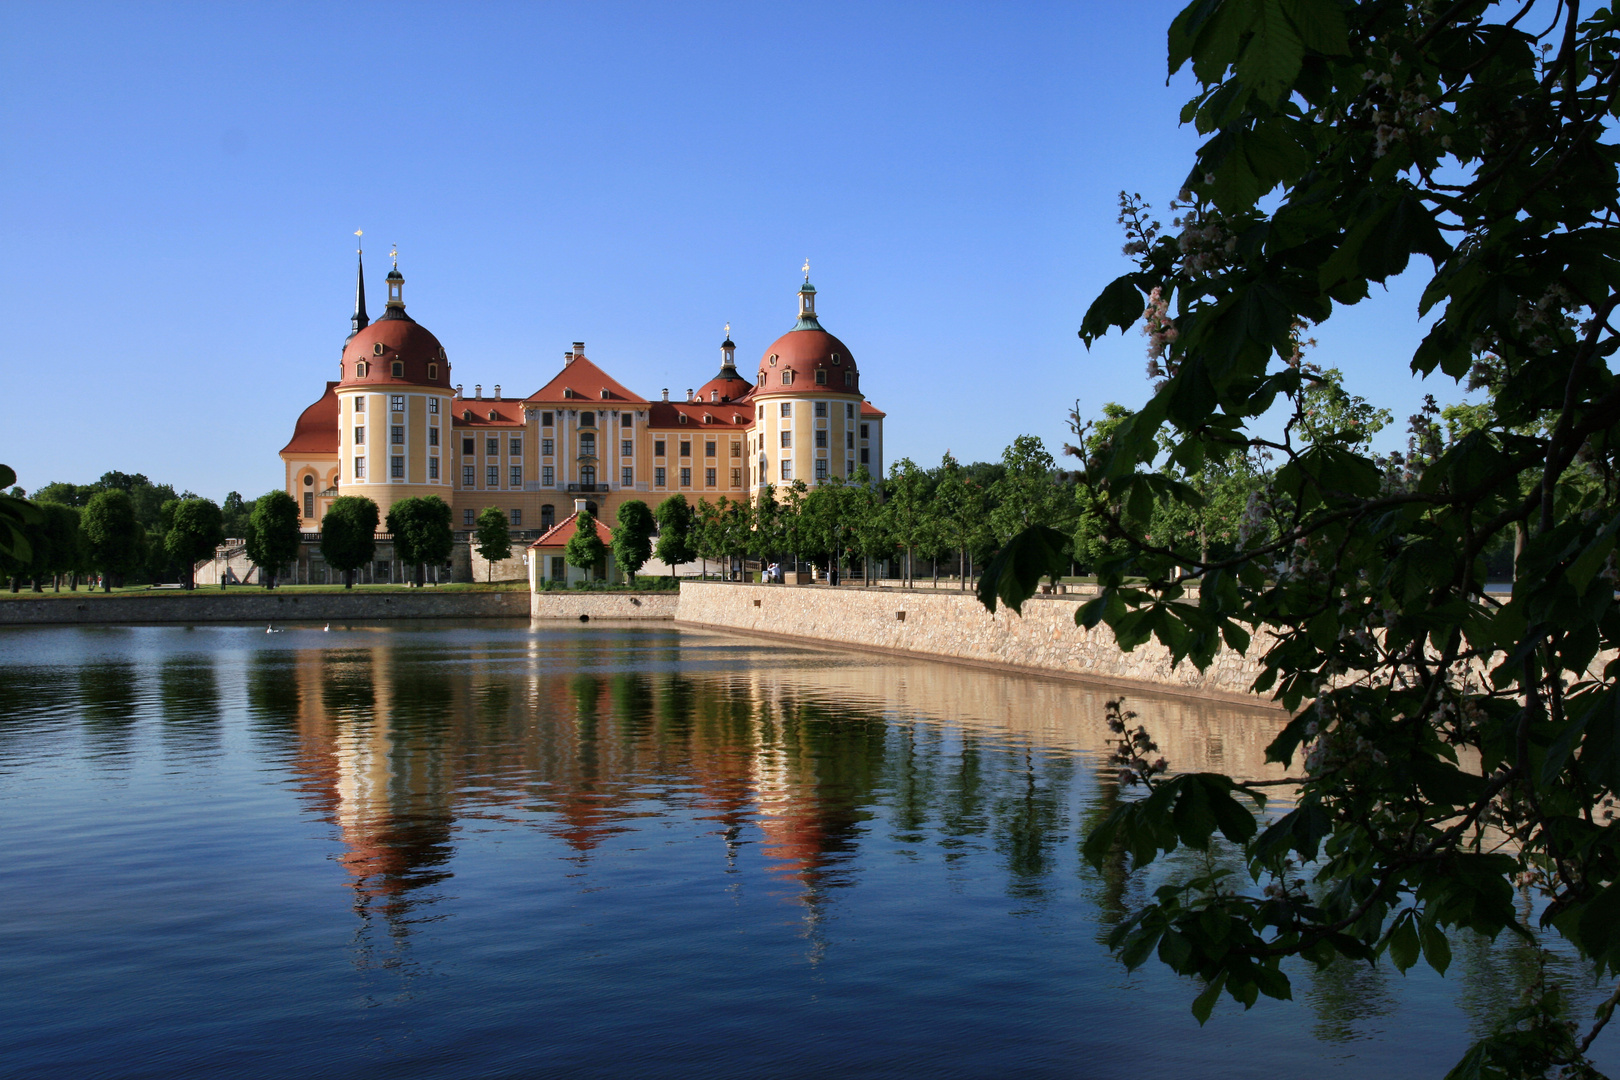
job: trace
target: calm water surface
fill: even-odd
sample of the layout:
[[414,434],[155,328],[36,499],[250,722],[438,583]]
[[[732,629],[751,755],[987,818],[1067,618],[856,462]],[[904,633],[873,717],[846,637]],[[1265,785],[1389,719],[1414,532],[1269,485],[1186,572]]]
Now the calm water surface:
[[[1524,946],[1462,939],[1450,977],[1349,967],[1293,973],[1296,999],[1243,1012],[1226,1001],[1202,1030],[1187,1011],[1197,986],[1156,969],[1126,974],[1098,941],[1153,882],[1088,868],[1077,855],[1084,829],[1118,798],[1104,763],[1103,689],[687,630],[594,624],[529,630],[507,623],[337,628],[59,628],[0,631],[0,846],[6,870],[0,931],[0,1074],[30,1077],[843,1077],[1440,1076],[1535,972]],[[1277,717],[1190,702],[1132,699],[1176,766],[1258,774]]]

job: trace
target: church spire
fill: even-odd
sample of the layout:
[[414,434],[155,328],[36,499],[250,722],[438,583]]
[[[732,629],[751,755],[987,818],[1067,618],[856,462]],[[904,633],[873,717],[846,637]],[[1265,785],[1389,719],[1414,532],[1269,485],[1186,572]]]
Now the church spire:
[[[363,266],[363,249],[357,242],[357,279],[355,309],[351,319],[352,328],[350,338],[369,325],[369,318],[366,311]],[[361,237],[364,230],[356,230],[355,235]]]

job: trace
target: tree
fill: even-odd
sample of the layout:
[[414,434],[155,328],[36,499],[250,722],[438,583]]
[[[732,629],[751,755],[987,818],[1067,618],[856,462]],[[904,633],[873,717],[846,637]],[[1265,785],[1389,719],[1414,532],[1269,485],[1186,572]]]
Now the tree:
[[1025,528],[1037,524],[1060,528],[1073,517],[1073,498],[1066,486],[1057,482],[1055,461],[1037,436],[1018,436],[1002,453],[1003,474],[992,486],[989,493],[994,505],[990,512],[990,526],[998,540],[1004,541]]
[[597,533],[596,518],[588,511],[583,511],[577,516],[575,535],[569,539],[564,549],[564,557],[568,564],[590,572],[599,578],[602,573],[602,567],[608,554],[608,548]]
[[222,514],[218,505],[202,497],[174,501],[164,507],[168,526],[164,542],[168,555],[182,565],[183,583],[186,589],[195,589],[195,564],[213,555],[225,538]]
[[375,536],[379,522],[379,510],[375,502],[363,496],[340,496],[332,501],[321,521],[320,552],[326,563],[343,574],[345,589],[352,589],[354,572],[365,565],[374,557],[376,548]]
[[436,495],[401,500],[390,508],[386,522],[388,530],[392,535],[396,558],[404,565],[414,567],[414,584],[418,587],[425,586],[425,567],[427,563],[442,564],[448,560],[453,551],[452,508]]
[[228,538],[242,538],[246,537],[253,506],[246,503],[242,495],[236,491],[230,491],[221,505],[224,529]]
[[692,509],[683,495],[677,492],[659,503],[654,513],[658,528],[658,538],[655,550],[656,557],[670,568],[672,580],[676,566],[693,561],[697,556],[693,534],[693,516]]
[[509,519],[499,507],[487,507],[477,516],[474,537],[474,545],[480,555],[486,562],[486,581],[492,581],[493,563],[510,558],[512,549]]
[[947,450],[939,470],[940,478],[936,488],[935,507],[937,529],[943,543],[958,555],[958,568],[963,590],[972,574],[973,550],[989,538],[985,519],[986,499],[984,489],[965,473],[953,456]]
[[621,504],[617,513],[617,524],[613,527],[611,549],[615,561],[628,582],[633,584],[636,576],[652,554],[652,540],[656,527],[653,513],[644,501],[633,499]]
[[[0,556],[8,556],[26,560],[31,556],[30,547],[25,536],[25,528],[38,518],[38,509],[21,496],[10,494],[0,494]],[[0,465],[0,488],[15,484],[16,473],[8,466]]]
[[[1111,713],[1122,779],[1147,793],[1119,805],[1084,843],[1094,864],[1122,850],[1137,869],[1179,845],[1208,850],[1218,830],[1256,882],[1174,871],[1110,939],[1132,966],[1154,956],[1205,985],[1192,1007],[1202,1021],[1223,991],[1244,1004],[1291,992],[1284,958],[1449,962],[1448,930],[1520,931],[1514,888],[1541,894],[1541,927],[1566,939],[1603,975],[1620,973],[1620,835],[1602,809],[1620,795],[1620,668],[1593,661],[1620,648],[1616,545],[1620,530],[1620,379],[1612,369],[1620,278],[1613,256],[1620,33],[1614,12],[1564,3],[1547,31],[1484,3],[1217,0],[1190,5],[1170,26],[1170,72],[1190,62],[1201,92],[1184,113],[1205,137],[1166,231],[1137,196],[1121,196],[1133,270],[1106,287],[1082,320],[1083,341],[1144,322],[1155,391],[1088,471],[1129,551],[1099,567],[1100,595],[1079,610],[1082,625],[1107,624],[1125,649],[1155,637],[1177,658],[1207,666],[1222,643],[1244,650],[1256,628],[1269,630],[1256,691],[1272,693],[1293,716],[1267,754],[1290,767],[1297,797],[1263,832],[1252,811],[1265,789],[1216,774],[1168,775],[1117,703]],[[1410,455],[1381,461],[1347,438],[1306,439],[1314,383],[1299,358],[1299,334],[1411,265],[1414,255],[1429,260],[1419,312],[1437,315],[1409,364],[1421,377],[1472,378],[1492,391],[1491,413],[1447,446],[1438,436],[1438,406],[1420,414]],[[1155,466],[1161,432],[1178,471],[1266,451],[1279,463],[1234,552],[1190,557],[1142,535],[1159,505],[1200,500],[1189,484]],[[1583,1056],[1620,999],[1616,992],[1585,1031],[1562,1022],[1551,985],[1472,1049],[1455,1076],[1591,1075]],[[1054,543],[1036,526],[1007,543],[980,595],[1018,607],[1048,566]],[[1510,598],[1486,593],[1484,553],[1518,533],[1524,537]],[[1255,432],[1260,416],[1281,403],[1291,419],[1277,438]],[[1182,567],[1204,576],[1196,604],[1175,578]]]
[[273,588],[280,569],[296,562],[302,542],[302,529],[299,508],[295,499],[284,490],[275,489],[256,499],[246,517],[246,553],[251,562],[260,569],[261,579],[267,588]]
[[904,583],[909,586],[913,585],[913,555],[915,550],[925,543],[931,524],[927,510],[928,476],[908,458],[902,457],[891,469],[884,485],[887,497],[884,506],[888,530],[895,542],[905,550],[904,571]]
[[846,519],[848,523],[848,542],[861,559],[864,583],[869,584],[874,581],[879,560],[891,553],[895,541],[890,528],[890,520],[880,496],[879,490],[866,466],[860,465],[844,489]]
[[128,493],[119,489],[100,491],[90,499],[82,515],[82,526],[89,543],[91,563],[103,576],[103,591],[110,591],[114,578],[121,579],[140,565],[146,554],[145,533],[136,518],[134,504]]

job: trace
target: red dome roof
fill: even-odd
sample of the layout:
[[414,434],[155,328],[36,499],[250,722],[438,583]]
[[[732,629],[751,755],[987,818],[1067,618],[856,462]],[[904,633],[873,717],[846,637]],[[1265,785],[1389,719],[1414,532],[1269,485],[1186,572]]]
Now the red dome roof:
[[[765,352],[758,366],[761,374],[755,394],[814,393],[838,392],[859,394],[859,375],[854,359],[848,348],[836,337],[822,329],[795,329],[781,336]],[[794,372],[792,384],[783,385],[780,373],[789,370]],[[826,382],[817,384],[816,370],[826,370]],[[853,376],[849,384],[845,384],[845,372]]]
[[[424,385],[450,388],[450,366],[443,348],[435,336],[400,310],[399,316],[386,315],[357,332],[346,344],[343,351],[341,386],[374,385]],[[402,374],[395,377],[393,364],[397,361],[403,364]],[[357,364],[366,363],[366,375],[357,375]],[[430,378],[429,364],[436,366]]]

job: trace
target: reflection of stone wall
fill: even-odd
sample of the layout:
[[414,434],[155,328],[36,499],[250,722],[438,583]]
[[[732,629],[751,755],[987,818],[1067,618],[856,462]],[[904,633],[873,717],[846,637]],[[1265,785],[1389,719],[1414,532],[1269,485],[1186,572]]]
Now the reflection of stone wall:
[[1277,710],[1238,702],[1158,695],[1140,689],[1012,674],[998,675],[981,669],[894,657],[856,663],[846,656],[828,664],[809,649],[784,655],[782,664],[750,671],[746,677],[755,682],[798,687],[806,697],[824,697],[845,709],[868,708],[880,716],[933,719],[991,736],[1026,738],[1034,745],[1094,754],[1111,750],[1105,719],[1105,701],[1123,695],[1126,708],[1139,714],[1135,722],[1146,727],[1175,771],[1216,771],[1244,779],[1275,778],[1284,775],[1279,766],[1265,763],[1265,748],[1287,721]]
[[[862,646],[990,665],[1089,678],[1117,685],[1267,704],[1247,692],[1260,668],[1243,655],[1224,648],[1207,671],[1200,672],[1188,661],[1171,668],[1168,651],[1154,641],[1127,653],[1120,650],[1106,626],[1088,631],[1074,624],[1074,613],[1085,599],[1060,597],[1030,599],[1021,617],[1004,608],[990,615],[972,594],[915,590],[807,587],[683,581],[677,619],[684,623],[805,638],[834,644]],[[1258,635],[1250,653],[1259,656],[1266,646]]]
[[438,592],[432,589],[379,593],[366,591],[292,594],[246,587],[218,592],[170,592],[147,595],[0,601],[0,625],[60,623],[114,624],[228,622],[258,623],[290,621],[365,621],[400,618],[455,618],[522,617],[528,614],[529,594],[519,591],[467,593]]
[[635,593],[590,592],[583,590],[557,590],[530,593],[530,616],[534,619],[554,619],[577,620],[583,615],[593,619],[675,619],[679,595],[673,592]]

